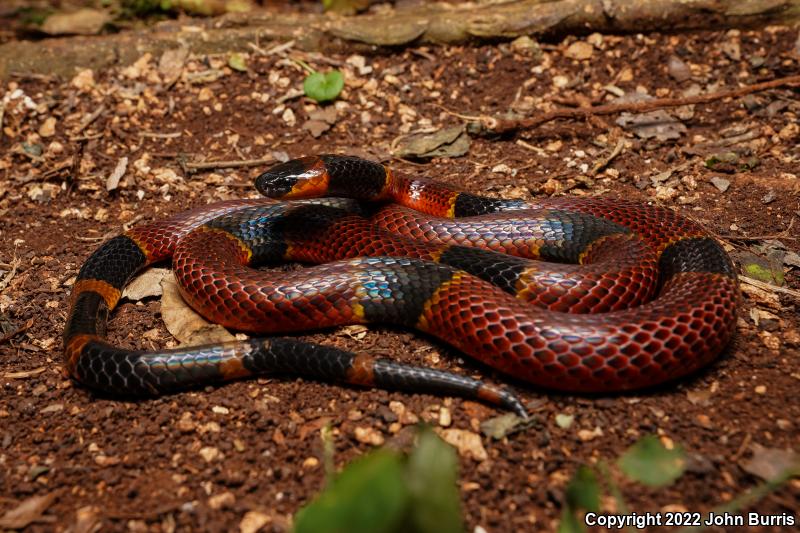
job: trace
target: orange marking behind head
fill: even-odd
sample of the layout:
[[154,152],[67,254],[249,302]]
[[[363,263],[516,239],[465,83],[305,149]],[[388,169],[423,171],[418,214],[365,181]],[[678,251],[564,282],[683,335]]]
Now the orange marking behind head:
[[70,298],[70,306],[72,306],[79,295],[86,292],[93,292],[98,294],[102,297],[110,311],[116,306],[121,296],[121,291],[105,281],[94,279],[84,279],[75,282]]
[[298,177],[298,180],[290,192],[282,197],[286,199],[295,198],[304,198],[324,196],[328,190],[330,182],[330,176],[323,160],[319,158],[308,170]]
[[348,383],[370,386],[374,386],[374,372],[373,368],[374,364],[374,360],[371,356],[364,354],[357,354],[352,362],[351,368],[348,369],[346,379]]

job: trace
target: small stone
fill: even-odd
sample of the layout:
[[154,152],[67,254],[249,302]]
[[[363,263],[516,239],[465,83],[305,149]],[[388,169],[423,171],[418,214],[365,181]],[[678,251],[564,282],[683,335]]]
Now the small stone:
[[584,41],[576,41],[569,46],[565,52],[564,55],[569,58],[579,60],[586,60],[592,58],[594,49],[592,45]]
[[767,390],[767,387],[763,385],[759,385],[754,388],[754,392],[757,394],[762,395],[766,394]]
[[674,199],[678,196],[678,192],[676,188],[665,186],[656,186],[656,198],[660,201],[670,201]]
[[213,406],[212,408],[212,412],[219,414],[226,415],[230,413],[229,409],[223,406]]
[[210,508],[214,510],[218,510],[227,508],[231,508],[235,504],[236,499],[233,493],[229,492],[225,492],[223,493],[217,494],[208,498],[208,504]]
[[309,457],[304,460],[302,465],[304,469],[312,469],[316,468],[319,464],[319,460],[315,457]]
[[566,87],[569,83],[569,79],[565,76],[561,75],[557,75],[552,78],[552,82],[554,87],[560,89]]
[[778,133],[778,137],[779,137],[783,140],[788,141],[800,137],[800,126],[795,122],[791,122],[780,130]]
[[603,431],[598,425],[594,430],[590,430],[584,429],[578,431],[578,437],[581,441],[586,442],[593,440],[598,437],[603,436]]
[[92,89],[95,85],[94,75],[92,69],[86,69],[80,71],[71,81],[71,85],[75,87],[82,92],[87,92]]
[[633,70],[629,67],[624,67],[618,75],[619,82],[628,82],[632,81],[634,77]]
[[218,448],[209,446],[201,448],[198,452],[205,461],[209,463],[219,460],[223,457],[222,453]]
[[240,533],[256,533],[273,520],[269,515],[256,511],[250,511],[245,513],[239,524],[239,529]]
[[668,69],[669,75],[673,77],[676,81],[681,82],[685,81],[691,78],[691,71],[688,65],[678,57],[674,55],[671,55],[668,60]]
[[103,454],[98,454],[94,459],[95,463],[102,467],[113,466],[118,464],[122,461],[120,458],[113,456],[107,456]]
[[64,404],[60,403],[55,403],[57,404],[52,404],[45,407],[40,410],[40,414],[46,414],[60,412],[64,409]]
[[722,193],[726,192],[730,186],[730,181],[724,178],[718,177],[712,177],[710,180],[713,185]]
[[286,123],[287,126],[292,127],[296,125],[296,118],[294,113],[291,108],[286,108],[283,112],[281,116],[282,120]]
[[706,429],[711,429],[713,426],[711,422],[711,420],[709,416],[705,414],[698,414],[696,417],[697,424]]
[[438,421],[439,425],[443,427],[447,427],[451,425],[452,421],[450,410],[446,407],[442,407],[439,412],[439,417]]
[[44,121],[39,128],[38,132],[41,137],[52,137],[55,133],[55,127],[57,122],[56,118],[51,116]]
[[442,429],[436,428],[435,430],[445,442],[455,447],[461,456],[474,459],[478,461],[484,461],[488,459],[488,455],[482,443],[480,435],[470,431],[458,429]]
[[363,418],[364,415],[363,412],[357,409],[353,409],[349,411],[348,410],[347,419],[353,421],[357,421]]
[[541,54],[541,48],[537,42],[528,36],[521,36],[512,41],[510,44],[512,50],[519,53],[537,56]]
[[192,432],[195,428],[195,424],[192,418],[192,413],[188,412],[184,412],[179,420],[176,424],[176,426],[180,432],[184,433],[188,433]]
[[373,428],[357,426],[354,431],[354,435],[357,441],[375,446],[379,446],[383,444],[385,439],[380,432]]

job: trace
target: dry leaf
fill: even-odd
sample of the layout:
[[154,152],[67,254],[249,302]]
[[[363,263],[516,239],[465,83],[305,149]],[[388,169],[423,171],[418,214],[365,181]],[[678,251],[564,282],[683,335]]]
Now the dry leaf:
[[181,296],[174,275],[164,277],[161,282],[163,293],[161,305],[162,318],[168,331],[185,346],[224,342],[237,340],[234,336],[221,326],[207,321],[186,304]]
[[393,152],[396,157],[414,157],[418,158],[439,157],[457,157],[465,154],[469,151],[470,142],[463,126],[457,126],[439,130],[435,132],[410,135],[400,140]]
[[171,271],[167,268],[151,268],[135,278],[123,291],[122,297],[135,302],[148,297],[159,296],[163,294],[161,283],[167,277],[172,278]]
[[43,514],[56,499],[57,493],[53,492],[42,496],[33,496],[24,501],[15,508],[8,511],[0,518],[0,528],[9,529],[22,529],[26,527],[30,524],[41,519]]
[[106,188],[109,193],[114,190],[118,187],[120,180],[124,175],[126,171],[128,163],[128,157],[121,157],[114,169],[107,179],[106,182]]
[[752,458],[748,461],[740,463],[741,468],[751,474],[766,480],[771,480],[783,475],[790,469],[794,469],[800,473],[800,456],[791,450],[764,447],[756,443],[752,444],[753,454]]

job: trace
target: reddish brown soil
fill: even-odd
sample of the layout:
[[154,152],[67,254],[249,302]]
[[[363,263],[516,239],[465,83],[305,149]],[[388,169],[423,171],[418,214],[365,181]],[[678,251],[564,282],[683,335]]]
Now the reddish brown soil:
[[[437,425],[441,405],[452,413],[452,427],[479,433],[479,423],[499,413],[487,407],[456,399],[368,390],[283,378],[263,378],[137,402],[97,396],[63,376],[60,343],[70,285],[80,265],[103,238],[118,233],[126,222],[154,219],[214,200],[253,194],[249,184],[260,168],[185,173],[178,158],[217,160],[261,158],[282,150],[292,157],[323,152],[382,156],[401,132],[460,123],[442,108],[465,114],[501,114],[512,108],[524,113],[582,98],[602,103],[609,83],[631,93],[641,86],[651,95],[677,96],[693,82],[677,82],[667,74],[667,59],[674,53],[693,66],[694,81],[707,91],[799,73],[795,31],[780,28],[737,34],[606,37],[587,62],[568,59],[564,53],[573,40],[545,47],[544,58],[512,51],[508,45],[410,50],[365,60],[374,70],[361,76],[351,68],[334,127],[316,139],[300,127],[318,106],[299,97],[285,102],[298,123],[288,125],[275,100],[302,82],[303,71],[277,55],[250,57],[248,74],[228,70],[222,58],[195,57],[187,66],[195,72],[222,65],[225,75],[211,83],[162,85],[154,75],[158,57],[140,72],[94,72],[95,84],[81,89],[69,81],[17,78],[3,84],[0,95],[23,89],[40,111],[6,108],[0,145],[0,273],[0,318],[7,333],[30,323],[30,327],[0,342],[0,514],[32,496],[56,492],[56,499],[31,531],[82,529],[81,520],[96,520],[104,531],[233,530],[248,512],[264,513],[275,531],[287,530],[293,513],[324,485],[320,426],[332,424],[337,467],[372,448],[355,437],[356,428],[371,428],[390,442],[399,427],[389,402],[401,402],[407,410]],[[461,457],[461,490],[468,527],[491,531],[553,531],[560,515],[565,484],[579,464],[617,457],[642,435],[654,433],[687,449],[694,457],[689,472],[667,489],[651,490],[620,480],[630,509],[638,512],[674,509],[705,512],[756,485],[759,480],[742,468],[755,443],[771,448],[797,447],[800,424],[797,296],[775,293],[773,303],[745,293],[736,341],[711,368],[689,379],[635,395],[588,397],[550,393],[513,383],[539,422],[534,428],[498,441],[482,437],[488,460]],[[476,192],[529,198],[547,194],[610,194],[663,203],[698,221],[742,250],[752,243],[739,238],[778,235],[793,252],[800,252],[798,90],[780,89],[742,99],[697,106],[684,135],[673,141],[638,140],[615,125],[615,117],[547,124],[514,137],[474,138],[467,156],[420,163],[394,161],[400,171],[434,177]],[[374,327],[360,340],[335,331],[308,334],[310,340],[390,354],[401,360],[458,371],[500,382],[508,380],[427,337],[394,328]],[[122,305],[112,318],[109,337],[121,346],[148,349],[171,340],[160,319],[158,299]],[[701,154],[735,149],[756,155],[761,163],[752,171],[727,174],[705,168]],[[800,505],[800,483],[795,479],[749,508],[767,514],[796,513]],[[620,137],[629,143],[604,172],[588,179],[586,169],[609,153]],[[128,171],[116,193],[106,193],[105,180],[123,155],[129,158]],[[702,147],[748,129],[754,138],[723,148]],[[686,167],[655,189],[649,177],[686,162]],[[23,142],[45,146],[42,160],[15,153]],[[102,103],[104,112],[71,140],[70,133]],[[54,135],[43,139],[36,132],[50,116],[57,118]],[[735,60],[720,50],[739,41],[742,59]],[[572,426],[562,430],[554,420],[561,413],[575,416]],[[798,269],[787,272],[787,287],[800,290]],[[141,132],[183,132],[176,138],[141,137]],[[715,176],[731,181],[724,194],[709,182]],[[569,86],[556,90],[552,78],[566,75]],[[754,308],[776,315],[754,323]],[[133,167],[147,153],[149,171]],[[304,56],[313,66],[329,68],[317,58]],[[495,167],[502,164],[517,171],[515,177]],[[13,277],[7,272],[15,258],[20,262]],[[347,55],[327,58],[343,64]]]

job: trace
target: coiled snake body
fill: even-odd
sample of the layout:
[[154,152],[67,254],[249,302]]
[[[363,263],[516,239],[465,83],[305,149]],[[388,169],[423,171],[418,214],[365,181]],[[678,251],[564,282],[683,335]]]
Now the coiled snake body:
[[[170,257],[183,297],[206,318],[230,328],[253,333],[291,332],[354,323],[382,322],[412,327],[433,335],[494,368],[538,386],[576,392],[616,391],[647,387],[688,374],[716,358],[735,329],[738,288],[733,267],[723,248],[697,225],[665,208],[606,198],[554,198],[529,203],[476,196],[439,183],[399,176],[380,164],[345,156],[314,156],[279,164],[257,178],[259,191],[284,202],[262,199],[221,202],[133,229],[103,244],[83,265],[74,284],[65,335],[65,369],[76,380],[98,390],[124,394],[157,394],[197,384],[232,379],[263,372],[286,372],[365,385],[454,394],[496,403],[524,415],[524,408],[513,393],[471,378],[284,338],[256,338],[241,342],[150,352],[119,349],[103,341],[108,313],[116,306],[126,282],[142,267]],[[323,264],[290,272],[258,271],[249,266],[281,259]],[[323,196],[345,196],[352,199],[309,199]]]

